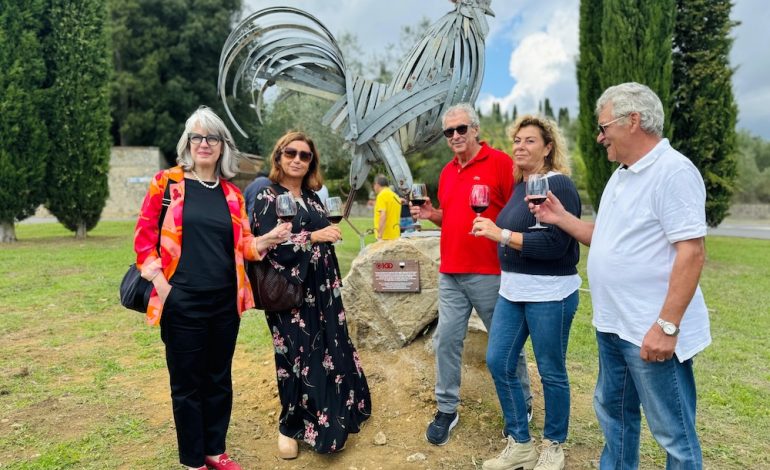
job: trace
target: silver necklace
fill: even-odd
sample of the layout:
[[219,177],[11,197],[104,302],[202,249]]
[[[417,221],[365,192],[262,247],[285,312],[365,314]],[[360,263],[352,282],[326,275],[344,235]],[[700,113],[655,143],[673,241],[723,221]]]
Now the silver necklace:
[[214,189],[219,185],[220,181],[220,179],[218,175],[217,175],[215,183],[211,184],[205,182],[199,177],[195,171],[191,169],[190,171],[201,185],[209,189]]

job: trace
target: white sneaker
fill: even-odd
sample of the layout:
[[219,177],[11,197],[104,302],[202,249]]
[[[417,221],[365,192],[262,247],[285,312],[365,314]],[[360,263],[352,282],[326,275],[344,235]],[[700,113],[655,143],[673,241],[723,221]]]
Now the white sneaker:
[[537,451],[532,441],[524,443],[518,443],[510,436],[505,439],[507,444],[504,450],[495,458],[483,462],[482,470],[532,470],[537,462],[538,456]]
[[562,470],[565,464],[565,460],[563,450],[560,443],[546,439],[544,439],[538,450],[540,453],[537,463],[533,470]]

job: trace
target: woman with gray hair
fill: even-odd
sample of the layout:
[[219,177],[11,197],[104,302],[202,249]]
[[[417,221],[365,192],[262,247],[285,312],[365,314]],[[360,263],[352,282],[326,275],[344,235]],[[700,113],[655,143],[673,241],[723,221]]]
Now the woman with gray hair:
[[260,237],[253,236],[250,230],[243,197],[239,189],[227,180],[236,173],[236,150],[230,133],[222,121],[210,108],[200,107],[190,116],[177,146],[179,166],[156,173],[141,208],[135,232],[134,248],[137,254],[137,265],[144,278],[152,282],[153,286],[147,312],[147,324],[160,325],[169,375],[180,462],[189,469],[240,470],[240,466],[227,456],[225,443],[232,405],[231,365],[242,312],[254,306],[251,288],[245,272],[244,260],[260,260],[269,247],[287,240],[290,233],[290,224],[280,224]]

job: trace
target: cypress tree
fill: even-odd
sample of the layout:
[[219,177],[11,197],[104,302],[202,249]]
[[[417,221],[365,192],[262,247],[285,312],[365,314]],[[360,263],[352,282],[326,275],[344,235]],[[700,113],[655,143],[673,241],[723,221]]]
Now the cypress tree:
[[[591,103],[584,101],[581,90],[581,123],[579,135],[580,149],[588,152],[583,156],[588,172],[588,188],[594,207],[598,208],[602,191],[615,165],[607,160],[605,152],[588,148],[589,136],[592,142],[596,139],[595,99],[609,86],[632,81],[648,85],[662,100],[665,115],[669,117],[672,73],[672,41],[676,8],[675,0],[660,0],[653,2],[634,0],[590,0],[581,2],[581,62],[578,69],[579,86],[588,85],[586,96],[595,88],[594,80],[598,80],[600,90]],[[670,119],[665,119],[664,135],[669,135]],[[597,11],[602,11],[601,23],[597,25],[595,16]],[[582,64],[584,40],[587,54],[586,64]],[[594,53],[593,47],[600,43],[600,53]],[[594,76],[586,67],[596,66]],[[586,29],[585,34],[583,30],[584,21]],[[590,63],[595,58],[598,62]]]
[[611,173],[611,167],[607,159],[606,154],[596,143],[596,128],[597,120],[594,110],[596,101],[603,91],[601,80],[603,58],[602,47],[602,20],[603,0],[581,0],[580,5],[579,30],[579,58],[576,68],[578,87],[579,108],[577,138],[578,152],[586,168],[586,180],[588,194],[595,209],[598,209],[600,198],[605,184]]
[[555,117],[553,109],[550,102],[549,98],[545,98],[544,102],[543,113],[545,116],[555,121]]
[[732,70],[729,65],[729,54],[732,43],[730,32],[735,23],[730,20],[731,2],[727,0],[677,0],[677,21],[674,37],[673,72],[673,85],[672,144],[698,167],[704,179],[707,192],[706,214],[708,225],[717,226],[727,215],[737,173],[735,156],[737,108],[731,86]]
[[676,0],[641,1],[637,0],[605,0],[602,33],[603,60],[601,69],[602,89],[621,83],[633,81],[647,85],[657,94],[663,105],[665,117],[664,135],[669,135],[670,123],[670,99],[672,79],[672,43],[676,10]]
[[40,38],[43,26],[40,20],[43,16],[44,4],[43,0],[3,0],[0,12],[0,242],[12,242],[16,240],[14,223],[32,215],[37,207],[44,201],[45,193],[44,181],[48,146],[48,138],[43,115],[46,71]]
[[84,238],[87,232],[97,224],[108,195],[108,175],[111,142],[109,132],[110,125],[109,84],[111,65],[108,37],[106,29],[107,10],[102,0],[51,0],[51,29],[49,51],[52,84],[50,101],[51,117],[50,133],[55,144],[48,167],[48,194],[46,206],[66,228],[75,232],[77,238]]

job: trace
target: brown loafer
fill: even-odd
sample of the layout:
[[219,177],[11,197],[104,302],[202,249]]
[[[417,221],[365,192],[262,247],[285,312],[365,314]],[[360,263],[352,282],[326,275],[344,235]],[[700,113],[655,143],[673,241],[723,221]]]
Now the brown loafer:
[[294,439],[279,433],[278,442],[278,453],[280,458],[288,460],[296,458],[298,454],[298,442]]

